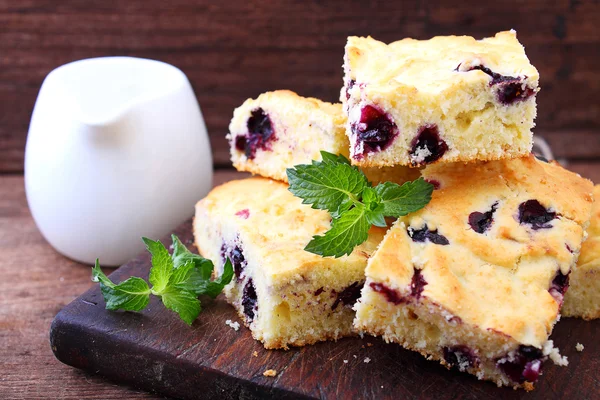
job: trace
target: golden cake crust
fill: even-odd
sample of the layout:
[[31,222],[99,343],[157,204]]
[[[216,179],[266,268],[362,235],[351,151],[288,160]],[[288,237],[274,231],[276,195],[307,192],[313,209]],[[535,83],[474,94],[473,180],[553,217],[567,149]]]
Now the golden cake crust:
[[571,317],[579,317],[588,320],[600,318],[600,185],[596,185],[593,191],[595,200],[593,206],[592,215],[589,226],[587,230],[588,234],[587,240],[583,243],[577,265],[573,267],[570,276],[570,287],[565,296],[565,301],[561,312],[564,316]]
[[[552,163],[544,163],[530,156],[519,159],[471,164],[431,165],[422,172],[424,178],[440,186],[433,194],[432,201],[420,211],[399,219],[386,236],[377,253],[369,262],[366,275],[374,281],[385,283],[399,291],[409,287],[416,267],[426,282],[423,295],[463,321],[481,328],[501,332],[523,344],[541,347],[551,332],[559,311],[559,304],[548,291],[552,281],[559,272],[566,276],[576,259],[590,214],[592,199],[592,183]],[[533,225],[519,223],[519,206],[530,200],[536,200],[544,207],[559,216],[538,229],[533,229]],[[494,208],[491,225],[484,233],[478,233],[469,224],[470,213],[486,213]],[[410,234],[421,229],[435,231],[446,238],[448,245],[433,244],[428,240],[422,243],[413,241]]]
[[485,84],[489,84],[489,76],[482,71],[465,74],[456,74],[455,71],[459,64],[476,66],[481,64],[502,75],[513,76],[528,76],[528,81],[536,83],[539,79],[539,74],[536,68],[530,64],[523,47],[519,42],[515,31],[498,32],[494,37],[478,40],[469,36],[438,36],[428,40],[417,40],[408,38],[386,44],[370,37],[349,37],[346,48],[346,56],[351,78],[358,82],[367,82],[371,85],[380,85],[382,90],[391,91],[422,92],[436,94],[448,91],[459,90],[464,83],[477,81]]

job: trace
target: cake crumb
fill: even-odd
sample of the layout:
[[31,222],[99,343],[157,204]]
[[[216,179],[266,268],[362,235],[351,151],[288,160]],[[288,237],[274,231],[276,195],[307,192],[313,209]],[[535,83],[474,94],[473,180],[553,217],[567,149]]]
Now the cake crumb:
[[364,359],[364,363],[368,363],[372,360],[371,359],[367,357]]
[[353,356],[356,360],[357,356],[357,355],[353,355]]
[[580,343],[577,343],[575,347],[578,352],[582,352],[584,349],[584,345]]
[[566,356],[561,356],[558,349],[554,347],[554,344],[552,340],[548,340],[543,346],[543,354],[548,356],[552,362],[556,365],[561,366],[568,366],[568,360]]
[[258,357],[258,353],[259,352],[255,351],[251,354],[255,357]]
[[348,364],[348,360],[343,360],[344,364]]
[[367,343],[367,347],[371,347],[374,345],[371,343]]
[[228,319],[228,320],[225,321],[225,324],[229,326],[236,331],[238,331],[240,327],[240,326],[239,322],[234,322]]
[[263,376],[268,377],[275,377],[277,375],[277,371],[273,369],[269,369],[263,372]]

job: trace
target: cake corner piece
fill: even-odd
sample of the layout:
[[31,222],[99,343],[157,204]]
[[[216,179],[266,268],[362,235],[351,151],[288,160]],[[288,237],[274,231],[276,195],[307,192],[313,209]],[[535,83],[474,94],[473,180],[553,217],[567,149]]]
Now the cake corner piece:
[[364,281],[364,272],[367,260],[383,237],[383,228],[372,228],[366,242],[356,248],[350,255],[339,258],[325,258],[303,250],[314,234],[321,234],[330,227],[330,217],[326,211],[313,209],[291,194],[286,184],[263,178],[251,178],[229,182],[216,188],[197,204],[194,225],[195,242],[201,254],[215,263],[216,272],[221,274],[225,258],[230,258],[234,268],[234,278],[224,291],[226,299],[235,309],[254,337],[268,349],[307,345],[326,340],[334,340],[355,334],[352,325],[354,314],[351,308],[358,297]]
[[387,44],[368,37],[349,37],[345,48],[344,67],[344,85],[340,97],[348,117],[346,132],[349,138],[351,157],[354,164],[362,166],[388,166],[395,165],[418,166],[436,162],[491,160],[524,156],[531,151],[533,126],[536,113],[535,95],[539,90],[539,74],[529,61],[514,31],[499,32],[493,37],[479,40],[466,36],[441,36],[426,40],[405,39]]
[[546,164],[531,156],[520,159],[463,164],[427,166],[423,172],[424,178],[438,182],[431,201],[424,209],[398,220],[388,232],[378,249],[368,262],[365,285],[355,308],[357,312],[354,324],[359,331],[382,336],[386,341],[398,343],[448,367],[454,367],[501,386],[530,389],[541,373],[542,364],[549,359],[560,365],[567,364],[549,337],[556,322],[569,282],[567,277],[577,258],[591,209],[592,183],[554,164]]

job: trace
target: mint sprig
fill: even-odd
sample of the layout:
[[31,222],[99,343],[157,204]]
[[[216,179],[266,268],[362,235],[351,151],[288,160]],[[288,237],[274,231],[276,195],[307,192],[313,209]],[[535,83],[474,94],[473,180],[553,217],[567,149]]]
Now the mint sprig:
[[189,325],[197,318],[201,310],[201,303],[197,296],[206,295],[215,298],[231,280],[234,272],[231,262],[227,258],[222,275],[211,282],[214,265],[211,261],[189,251],[176,236],[172,234],[173,248],[172,256],[161,242],[143,238],[148,251],[152,254],[152,266],[149,276],[150,287],[146,281],[138,277],[131,277],[118,284],[113,283],[101,270],[97,259],[92,271],[92,281],[99,283],[108,310],[142,311],[148,305],[150,294],[160,297],[165,307],[175,312]]
[[368,237],[368,232],[371,225],[386,227],[385,217],[400,217],[419,210],[429,203],[434,187],[422,178],[399,185],[392,182],[381,183],[374,187],[357,167],[351,165],[348,159],[343,156],[321,151],[322,161],[314,161],[310,164],[302,164],[287,169],[289,189],[294,195],[302,199],[302,204],[310,204],[312,208],[326,210],[330,213],[332,220],[331,229],[324,234],[314,236],[305,248],[306,251],[323,256],[340,257],[351,253],[355,247],[364,242]]

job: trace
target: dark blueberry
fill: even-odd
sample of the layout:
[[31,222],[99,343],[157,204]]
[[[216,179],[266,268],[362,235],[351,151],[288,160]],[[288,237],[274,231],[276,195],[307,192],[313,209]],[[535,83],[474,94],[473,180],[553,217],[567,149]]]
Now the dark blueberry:
[[414,242],[423,242],[428,241],[435,244],[442,245],[448,245],[449,243],[448,239],[444,236],[438,233],[437,229],[433,231],[429,230],[426,224],[422,229],[418,230],[408,227],[408,233],[411,238]]
[[331,310],[335,310],[340,302],[346,306],[352,307],[360,297],[361,291],[364,285],[364,282],[355,282],[347,287],[341,292],[338,294],[336,299],[331,308]]
[[531,382],[535,382],[541,373],[542,362],[545,358],[541,350],[532,346],[521,345],[514,355],[511,361],[509,361],[509,357],[505,357],[497,362],[497,366],[506,375],[515,382],[522,383],[526,381]]
[[[498,85],[497,95],[500,102],[506,105],[509,105],[517,101],[523,101],[535,94],[535,90],[527,86],[523,83],[523,78],[510,76],[505,76],[494,72],[484,66],[475,66],[464,72],[475,70],[480,70],[488,75],[492,78],[489,85],[491,86]],[[460,63],[456,70],[458,72],[460,68]]]
[[398,292],[392,289],[381,283],[371,282],[370,287],[376,292],[381,294],[386,297],[387,301],[397,305],[399,304],[406,303],[407,299],[403,298]]
[[569,274],[566,275],[562,274],[561,270],[558,270],[552,282],[550,287],[549,292],[556,301],[560,304],[562,304],[564,296],[569,286]]
[[440,182],[436,180],[430,179],[426,179],[424,180],[432,185],[433,185],[434,190],[439,190],[441,186]]
[[[412,165],[418,165],[430,163],[435,161],[442,157],[448,149],[446,142],[442,139],[440,137],[438,129],[436,125],[427,125],[420,128],[419,132],[412,142],[411,147],[410,155],[413,160]],[[422,153],[428,153],[425,155]]]
[[499,100],[502,104],[509,105],[515,103],[515,102],[524,100],[532,96],[535,92],[533,89],[527,86],[519,80],[512,82],[506,82],[500,83],[498,88],[497,95]]
[[420,298],[425,286],[427,283],[422,274],[422,269],[414,269],[414,273],[411,282],[411,295],[418,299]]
[[235,148],[239,151],[244,151],[248,159],[254,159],[257,149],[266,150],[270,150],[269,143],[275,139],[273,126],[271,120],[262,108],[259,108],[252,111],[250,117],[247,121],[248,134],[245,136],[237,136],[235,139]]
[[224,261],[227,257],[231,260],[234,270],[234,272],[238,280],[241,279],[242,275],[244,269],[247,264],[245,257],[240,247],[237,244],[235,247],[231,248],[223,244],[221,248],[221,257]]
[[322,287],[321,287],[315,291],[314,294],[315,296],[319,296],[320,294],[324,292],[324,288]]
[[549,211],[536,200],[529,200],[519,205],[519,222],[522,224],[530,224],[533,230],[552,228],[548,223],[556,218],[556,213]]
[[235,139],[235,146],[236,150],[241,151],[246,151],[247,141],[245,136],[237,136]]
[[368,105],[362,108],[360,120],[352,125],[352,130],[357,138],[357,142],[363,144],[363,154],[380,151],[383,150],[389,146],[398,133],[396,125],[391,121],[389,117],[375,107]]
[[466,346],[462,345],[456,345],[458,346],[446,347],[443,348],[443,353],[444,359],[449,366],[458,367],[461,371],[465,371],[467,368],[478,367],[480,362],[479,357],[475,354],[473,350]]
[[347,85],[346,90],[346,98],[347,100],[350,99],[350,91],[353,87],[356,82],[354,81],[356,80],[350,80]]
[[255,316],[255,312],[257,311],[257,296],[255,288],[252,279],[250,278],[243,289],[242,302],[244,313],[247,318],[248,323],[252,322]]
[[494,203],[489,211],[484,213],[478,212],[474,212],[470,214],[468,220],[469,224],[474,231],[478,233],[482,234],[490,228],[493,222],[493,215],[497,208],[498,203]]

